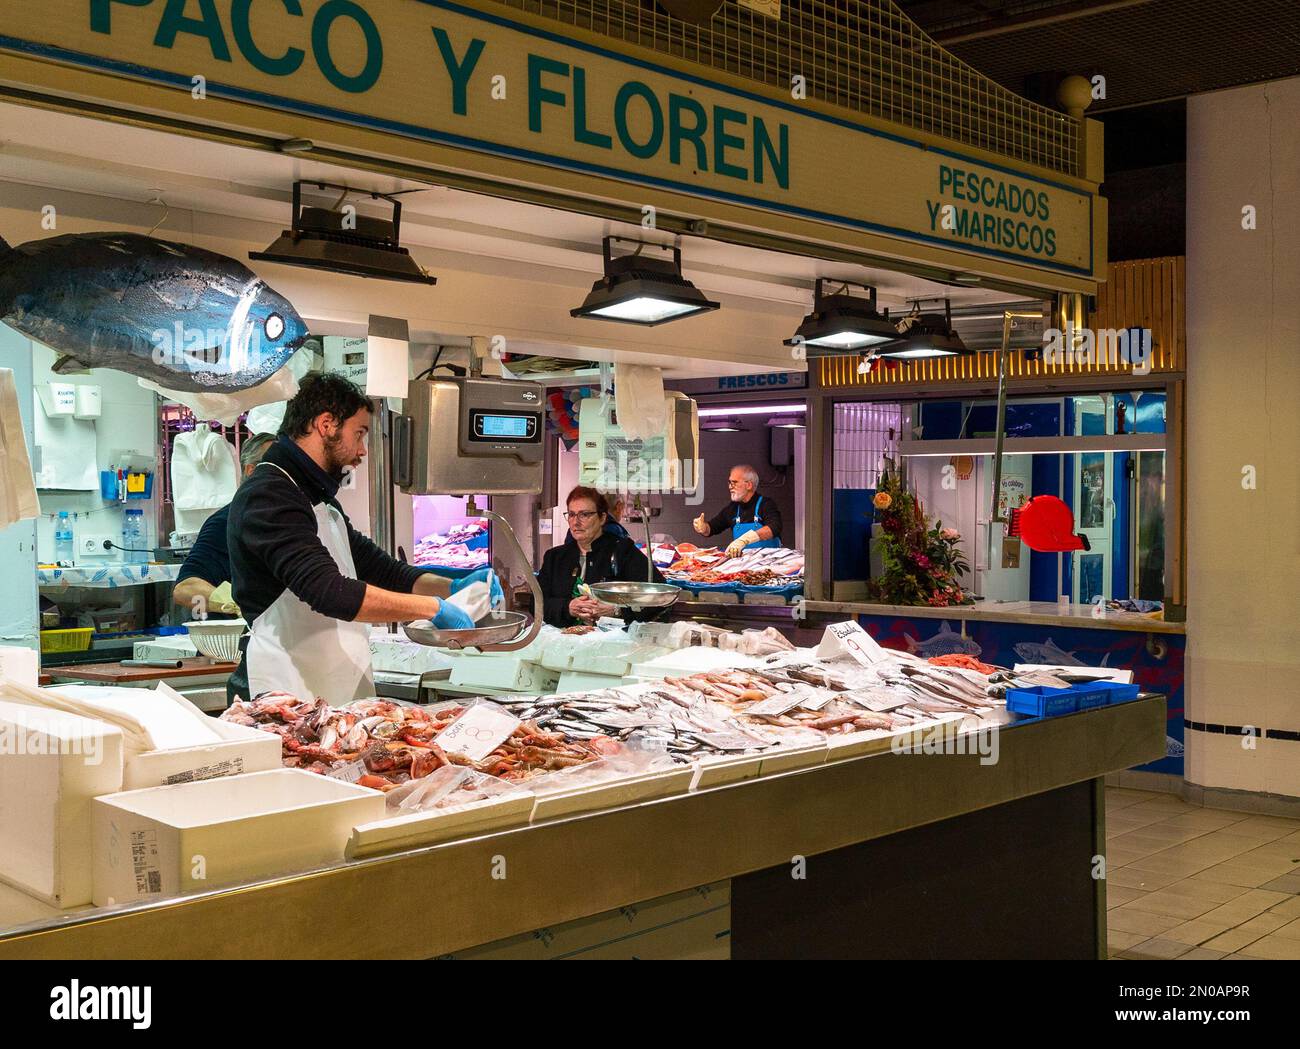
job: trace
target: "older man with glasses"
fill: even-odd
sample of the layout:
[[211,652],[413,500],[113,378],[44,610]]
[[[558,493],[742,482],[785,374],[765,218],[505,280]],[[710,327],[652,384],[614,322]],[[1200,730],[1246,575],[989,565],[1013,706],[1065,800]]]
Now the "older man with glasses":
[[728,538],[727,555],[735,557],[748,547],[779,547],[782,524],[780,511],[776,503],[757,494],[759,479],[757,472],[752,466],[743,464],[732,467],[729,475],[728,486],[731,502],[709,520],[701,513],[692,524],[699,535],[707,537],[724,533]]
[[[561,628],[592,624],[601,617],[617,615],[618,608],[586,595],[586,586],[613,581],[647,581],[648,568],[646,557],[626,534],[618,535],[605,530],[610,516],[606,496],[592,488],[580,486],[573,489],[566,500],[566,519],[573,539],[545,553],[538,577],[544,600],[544,621]],[[622,615],[625,621],[649,619],[662,613],[663,609],[647,609],[636,613],[625,611]],[[663,582],[662,576],[655,570],[654,581]]]

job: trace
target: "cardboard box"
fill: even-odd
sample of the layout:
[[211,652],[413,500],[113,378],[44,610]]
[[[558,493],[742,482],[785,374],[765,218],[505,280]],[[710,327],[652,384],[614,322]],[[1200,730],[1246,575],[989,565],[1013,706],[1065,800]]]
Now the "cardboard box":
[[300,770],[282,769],[112,794],[92,801],[93,902],[99,906],[137,901],[151,896],[185,894],[297,872],[344,861],[347,844],[355,825],[375,822],[385,815],[384,797],[374,790]]
[[0,700],[0,879],[59,908],[87,905],[92,899],[91,854],[91,800],[97,796],[120,790],[123,772],[123,735],[118,729],[75,714]]

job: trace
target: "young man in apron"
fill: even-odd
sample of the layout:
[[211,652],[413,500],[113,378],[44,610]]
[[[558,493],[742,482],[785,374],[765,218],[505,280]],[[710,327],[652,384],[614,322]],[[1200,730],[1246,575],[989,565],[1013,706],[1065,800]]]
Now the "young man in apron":
[[234,598],[250,624],[250,634],[244,639],[241,666],[248,682],[246,699],[274,689],[305,699],[321,697],[336,705],[374,694],[367,624],[430,619],[440,628],[465,629],[475,625],[463,611],[443,599],[451,593],[450,581],[397,561],[353,528],[335,498],[348,467],[356,467],[365,456],[371,404],[357,386],[336,373],[306,376],[296,396],[288,402],[278,438],[231,502],[227,534]]
[[747,547],[779,547],[782,524],[779,507],[774,502],[757,495],[758,474],[752,466],[742,464],[732,467],[727,484],[732,502],[707,521],[702,513],[693,523],[695,531],[705,537],[727,533],[729,541],[726,551],[729,556],[736,556]]

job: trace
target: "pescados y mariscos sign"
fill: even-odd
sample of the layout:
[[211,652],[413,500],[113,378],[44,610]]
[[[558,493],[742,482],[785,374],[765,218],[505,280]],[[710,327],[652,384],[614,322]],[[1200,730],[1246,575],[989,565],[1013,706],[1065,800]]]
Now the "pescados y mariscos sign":
[[1062,181],[971,158],[876,128],[659,65],[647,51],[623,54],[529,22],[445,0],[396,0],[380,5],[340,0],[48,0],[0,29],[0,48],[171,86],[167,109],[201,120],[203,94],[472,151],[643,187],[646,206],[656,206],[655,189],[690,195],[1084,276],[1093,274],[1092,193]]

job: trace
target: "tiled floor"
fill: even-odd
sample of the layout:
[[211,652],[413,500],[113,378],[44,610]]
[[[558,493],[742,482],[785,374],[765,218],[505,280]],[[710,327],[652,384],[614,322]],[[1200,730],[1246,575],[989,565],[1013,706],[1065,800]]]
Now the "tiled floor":
[[1110,957],[1122,959],[1300,959],[1300,820],[1194,807],[1174,796],[1122,788],[1106,788],[1108,939]]

